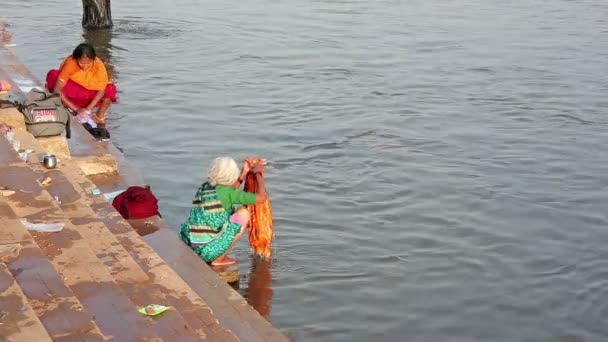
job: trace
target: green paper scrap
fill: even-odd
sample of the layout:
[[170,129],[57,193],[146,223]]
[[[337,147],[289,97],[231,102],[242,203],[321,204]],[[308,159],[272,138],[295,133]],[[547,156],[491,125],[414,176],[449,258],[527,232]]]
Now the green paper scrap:
[[151,304],[146,306],[139,309],[138,311],[142,314],[150,316],[155,316],[166,311],[170,309],[170,307],[155,304]]

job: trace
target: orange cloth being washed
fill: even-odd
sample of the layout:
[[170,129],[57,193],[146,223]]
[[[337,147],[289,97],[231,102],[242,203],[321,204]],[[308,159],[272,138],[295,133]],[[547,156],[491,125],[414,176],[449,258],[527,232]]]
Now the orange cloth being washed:
[[[271,243],[274,237],[273,228],[273,219],[270,199],[264,201],[266,202],[247,206],[250,212],[249,231],[249,239],[250,245],[256,255],[266,258],[270,257],[271,253]],[[253,193],[257,193],[257,183],[254,174],[250,172],[247,176],[244,187],[245,191]],[[252,166],[259,162],[265,162],[264,158],[250,157],[245,159],[247,163]]]
[[89,90],[93,90],[97,91],[105,89],[109,82],[109,79],[107,71],[103,63],[99,58],[95,58],[92,66],[86,71],[80,68],[76,60],[72,56],[68,56],[61,65],[58,79],[66,83],[69,79]]

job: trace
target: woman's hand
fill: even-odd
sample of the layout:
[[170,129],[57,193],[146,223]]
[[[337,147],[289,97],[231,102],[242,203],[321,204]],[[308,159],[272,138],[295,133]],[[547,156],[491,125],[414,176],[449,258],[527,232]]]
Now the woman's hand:
[[261,162],[257,163],[256,163],[251,170],[254,174],[260,174],[265,172],[266,164],[267,163]]
[[241,174],[243,177],[247,175],[251,169],[252,167],[250,163],[246,160],[243,163],[242,171]]
[[75,111],[80,115],[90,115],[91,113],[91,111],[86,108],[79,108]]

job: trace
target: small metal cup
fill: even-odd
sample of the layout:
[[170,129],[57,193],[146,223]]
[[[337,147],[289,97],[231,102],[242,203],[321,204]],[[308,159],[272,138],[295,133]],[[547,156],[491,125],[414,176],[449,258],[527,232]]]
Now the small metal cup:
[[57,160],[55,155],[51,154],[48,154],[43,157],[43,163],[44,167],[48,169],[52,169],[56,167],[57,163]]

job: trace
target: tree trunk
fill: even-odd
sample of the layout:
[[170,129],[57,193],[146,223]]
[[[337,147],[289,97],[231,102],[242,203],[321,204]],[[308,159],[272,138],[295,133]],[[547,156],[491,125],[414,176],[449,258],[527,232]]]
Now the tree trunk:
[[101,28],[108,28],[113,26],[111,15],[111,0],[82,0],[83,4],[83,11],[82,26],[86,28],[92,29]]

